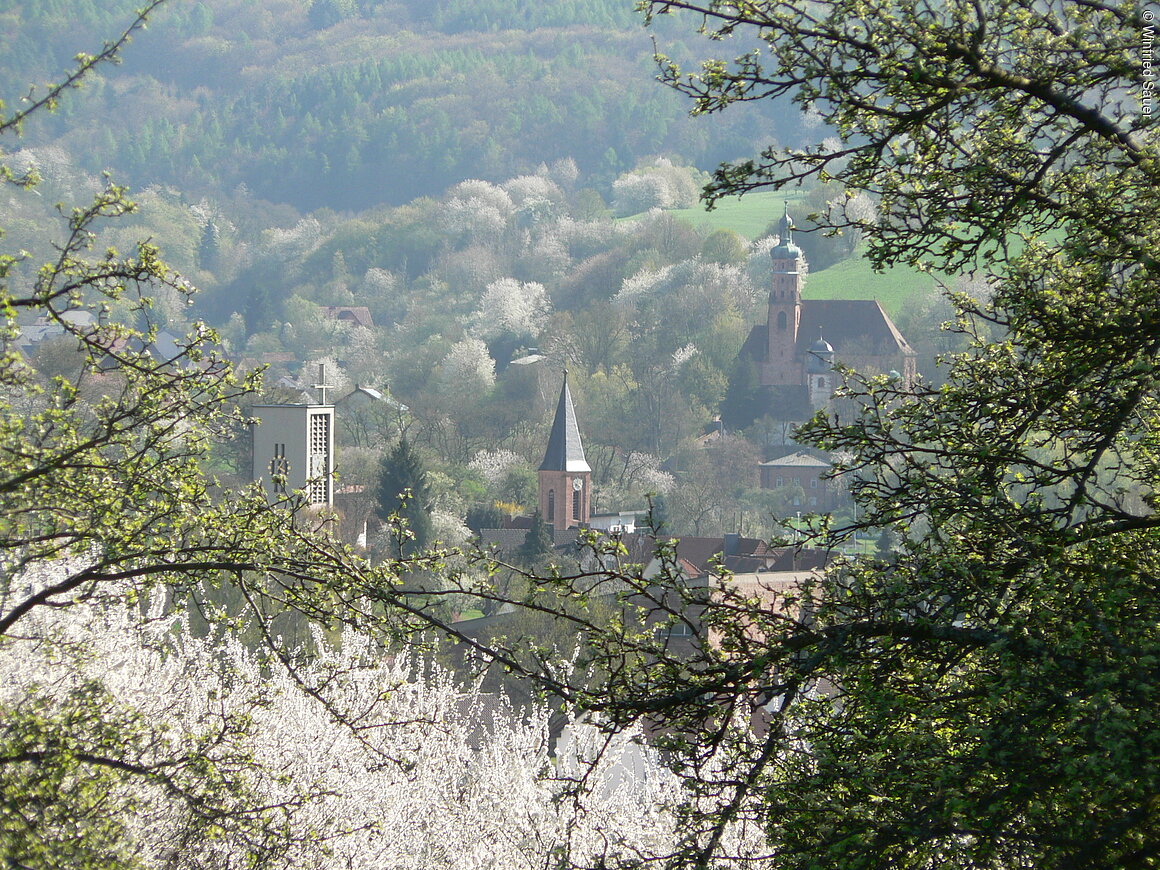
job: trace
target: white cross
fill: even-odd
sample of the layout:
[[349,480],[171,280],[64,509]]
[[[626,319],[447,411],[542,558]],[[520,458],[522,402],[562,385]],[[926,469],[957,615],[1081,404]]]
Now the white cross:
[[321,405],[327,405],[326,391],[334,386],[325,382],[325,364],[320,363],[318,377],[320,382],[311,386],[319,391]]

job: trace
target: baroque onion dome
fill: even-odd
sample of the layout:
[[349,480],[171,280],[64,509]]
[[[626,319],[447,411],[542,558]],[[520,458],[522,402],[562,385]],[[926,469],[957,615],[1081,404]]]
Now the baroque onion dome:
[[833,348],[819,333],[819,338],[809,347],[806,359],[807,372],[814,373],[827,372],[831,370],[834,362],[835,353]]
[[786,202],[784,213],[778,224],[778,233],[779,243],[770,252],[770,257],[774,260],[797,260],[803,256],[802,250],[793,242],[792,237],[793,222],[788,210],[788,202]]

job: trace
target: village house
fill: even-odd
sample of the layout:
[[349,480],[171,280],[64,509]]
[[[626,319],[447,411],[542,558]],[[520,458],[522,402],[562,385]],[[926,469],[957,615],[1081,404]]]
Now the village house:
[[827,478],[833,466],[829,461],[803,451],[796,451],[785,456],[760,463],[760,486],[764,489],[784,491],[792,507],[811,512],[824,512],[836,510],[848,500],[840,480]]

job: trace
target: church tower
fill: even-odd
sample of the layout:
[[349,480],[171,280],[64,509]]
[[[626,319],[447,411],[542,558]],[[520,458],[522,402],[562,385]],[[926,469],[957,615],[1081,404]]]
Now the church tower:
[[802,277],[805,267],[804,253],[792,240],[793,223],[789,215],[787,202],[784,215],[779,222],[779,243],[770,253],[773,264],[773,273],[768,305],[768,353],[761,380],[763,384],[782,385],[797,385],[802,383],[800,363],[797,359],[797,344],[801,318],[801,301]]
[[826,406],[832,397],[836,388],[834,368],[835,354],[833,347],[819,334],[818,340],[812,344],[807,354],[805,366],[810,406],[815,411]]
[[565,371],[563,383],[544,459],[539,469],[540,511],[545,522],[550,523],[557,529],[566,529],[588,523],[591,512],[591,469],[586,461]]

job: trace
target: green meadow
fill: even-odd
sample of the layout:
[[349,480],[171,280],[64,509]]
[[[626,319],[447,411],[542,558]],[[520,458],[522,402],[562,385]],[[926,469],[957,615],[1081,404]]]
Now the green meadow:
[[[936,285],[935,277],[907,267],[897,267],[881,273],[874,272],[866,260],[859,257],[842,261],[822,271],[809,273],[804,292],[805,298],[822,299],[838,298],[855,299],[877,299],[892,316],[900,314],[911,301],[922,296]],[[721,200],[711,212],[702,207],[674,210],[670,213],[699,227],[711,229],[730,228],[750,240],[760,237],[782,214],[785,202],[789,202],[791,208],[805,196],[801,191],[752,192],[743,197],[731,197]]]
[[774,223],[782,216],[785,202],[789,202],[791,206],[804,197],[803,191],[787,191],[771,192],[763,191],[748,194],[743,197],[728,197],[719,201],[712,211],[707,211],[703,205],[685,209],[675,209],[670,212],[673,216],[687,221],[696,226],[711,229],[728,228],[751,240],[761,237],[769,226]]
[[905,267],[896,267],[881,273],[874,272],[866,260],[859,257],[840,261],[826,270],[808,274],[803,294],[804,298],[819,299],[843,298],[848,299],[877,299],[892,317],[896,317],[913,301],[921,297],[937,286],[935,276]]

